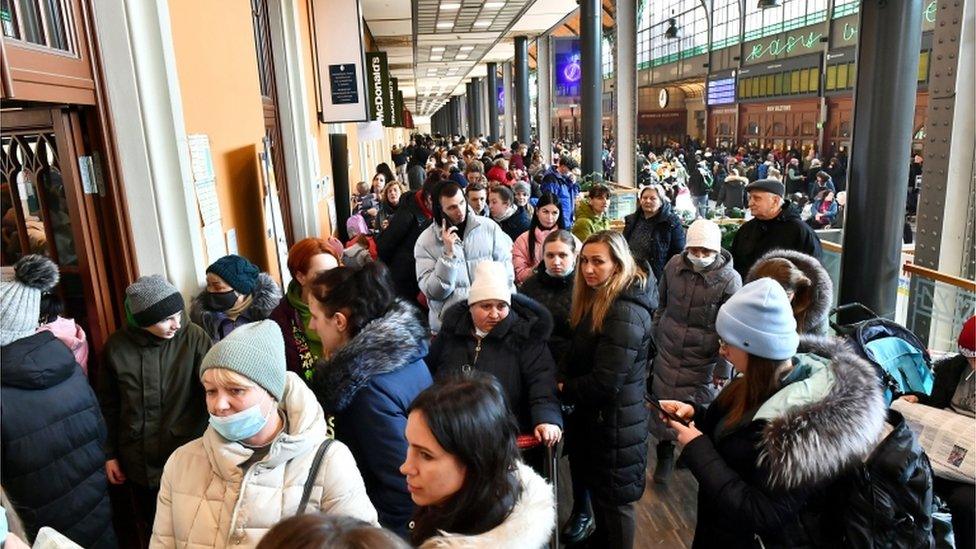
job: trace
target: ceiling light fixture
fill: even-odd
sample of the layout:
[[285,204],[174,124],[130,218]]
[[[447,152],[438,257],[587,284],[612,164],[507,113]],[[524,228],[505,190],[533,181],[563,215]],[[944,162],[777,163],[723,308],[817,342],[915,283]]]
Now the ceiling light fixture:
[[480,20],[482,21],[478,21],[474,22],[473,26],[476,27],[488,27],[491,25],[491,21]]
[[444,22],[438,22],[436,26],[439,29],[451,29],[454,27],[454,23],[451,21],[448,21]]
[[780,7],[780,0],[758,0],[758,9],[764,9]]
[[444,11],[450,11],[457,10],[461,7],[461,3],[444,3],[440,5],[440,9]]
[[676,21],[673,17],[668,20],[668,27],[664,34],[667,39],[675,39],[679,38],[680,33]]
[[468,54],[464,53],[460,53],[455,56],[456,61],[457,60],[465,60],[469,58]]
[[431,48],[432,53],[433,52],[442,52],[446,49],[445,48],[444,46],[435,46]]
[[484,9],[498,9],[504,7],[506,3],[504,2],[498,1],[494,1],[492,2],[486,2],[483,6]]
[[470,45],[463,45],[458,49],[461,51],[470,51],[474,49],[474,46]]

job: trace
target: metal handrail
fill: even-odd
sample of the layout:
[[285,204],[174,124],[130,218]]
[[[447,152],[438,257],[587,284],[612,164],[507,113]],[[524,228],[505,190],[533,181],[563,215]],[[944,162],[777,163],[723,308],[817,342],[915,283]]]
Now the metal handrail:
[[919,276],[954,286],[961,289],[971,292],[976,293],[976,281],[950,275],[912,263],[906,262],[903,266],[903,271],[910,274]]

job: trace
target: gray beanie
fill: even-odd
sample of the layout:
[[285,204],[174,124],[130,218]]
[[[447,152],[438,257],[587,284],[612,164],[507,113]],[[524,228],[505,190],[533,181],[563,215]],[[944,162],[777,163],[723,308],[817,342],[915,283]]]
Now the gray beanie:
[[285,386],[286,362],[284,342],[281,330],[278,324],[271,320],[263,320],[238,327],[211,348],[202,361],[200,368],[201,379],[206,370],[214,368],[226,369],[237,373],[251,380],[266,390],[278,401],[282,400]]
[[523,181],[517,181],[513,186],[513,193],[521,191],[529,195],[531,194],[531,188],[529,184]]
[[728,299],[719,310],[716,321],[716,331],[725,342],[758,357],[774,360],[785,360],[790,358],[797,352],[799,338],[795,321],[788,296],[782,286],[771,278],[761,278],[745,285]]
[[184,301],[177,288],[160,275],[155,274],[140,277],[126,289],[126,301],[127,311],[131,315],[137,326],[145,328],[151,326],[184,309]]
[[34,334],[39,324],[41,294],[50,291],[58,282],[59,278],[58,267],[47,257],[39,255],[26,255],[16,262],[13,267],[4,267],[0,272],[0,346]]

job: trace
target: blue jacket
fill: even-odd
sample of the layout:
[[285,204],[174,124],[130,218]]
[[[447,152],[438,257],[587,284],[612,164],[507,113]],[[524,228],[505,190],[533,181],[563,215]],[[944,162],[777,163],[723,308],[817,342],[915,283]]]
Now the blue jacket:
[[832,179],[828,179],[824,187],[820,189],[816,179],[812,179],[814,180],[808,185],[808,197],[812,200],[816,198],[817,193],[823,190],[828,189],[832,192],[836,192],[835,186]]
[[574,216],[576,199],[580,191],[580,187],[568,177],[561,174],[555,166],[551,166],[544,174],[540,190],[543,192],[552,192],[560,201],[562,215],[560,219],[561,228],[568,230],[571,228],[575,220]]
[[85,548],[114,548],[117,544],[112,524],[112,514],[104,465],[106,460],[103,447],[107,431],[95,394],[69,349],[50,332],[44,331],[14,341],[2,348],[3,362],[2,387],[0,391],[0,433],[2,437],[2,484],[17,513],[22,519],[29,539],[33,539],[41,527],[50,526]]
[[424,360],[428,350],[426,329],[416,308],[401,299],[386,314],[367,325],[328,360],[322,359],[317,363],[311,386],[327,415],[335,415],[335,438],[348,446],[354,457],[364,480],[368,496],[376,508],[381,525],[405,536],[414,508],[404,477],[398,470],[406,458],[407,444],[404,434],[408,407],[417,395],[433,382]]
[[[644,219],[643,211],[639,210],[625,217],[625,224],[622,235],[627,239],[636,260],[644,260],[648,262],[656,280],[660,280],[664,267],[671,258],[685,250],[685,231],[680,219],[673,211],[670,203],[664,203],[656,216],[648,220]],[[641,237],[643,230],[651,233],[649,240]]]
[[838,206],[836,200],[830,202],[826,211],[822,212],[820,210],[821,205],[824,201],[820,200],[814,200],[811,206],[811,215],[815,217],[818,214],[822,213],[825,215],[827,225],[831,224],[836,218],[838,210]]

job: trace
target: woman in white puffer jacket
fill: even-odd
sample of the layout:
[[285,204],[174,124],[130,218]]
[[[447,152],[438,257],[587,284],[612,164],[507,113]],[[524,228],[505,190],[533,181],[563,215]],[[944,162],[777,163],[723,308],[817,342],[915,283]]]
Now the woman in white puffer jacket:
[[[348,515],[377,525],[377,513],[367,497],[362,477],[348,448],[336,440],[325,444],[327,424],[321,407],[306,384],[294,373],[286,372],[284,346],[280,329],[273,321],[263,321],[239,327],[210,350],[200,366],[211,423],[202,437],[179,448],[167,462],[163,472],[151,544],[152,548],[255,547],[266,532],[280,520],[306,511]],[[317,452],[324,446],[324,454],[317,469],[313,471]],[[307,482],[311,488],[304,509],[300,509]]]

